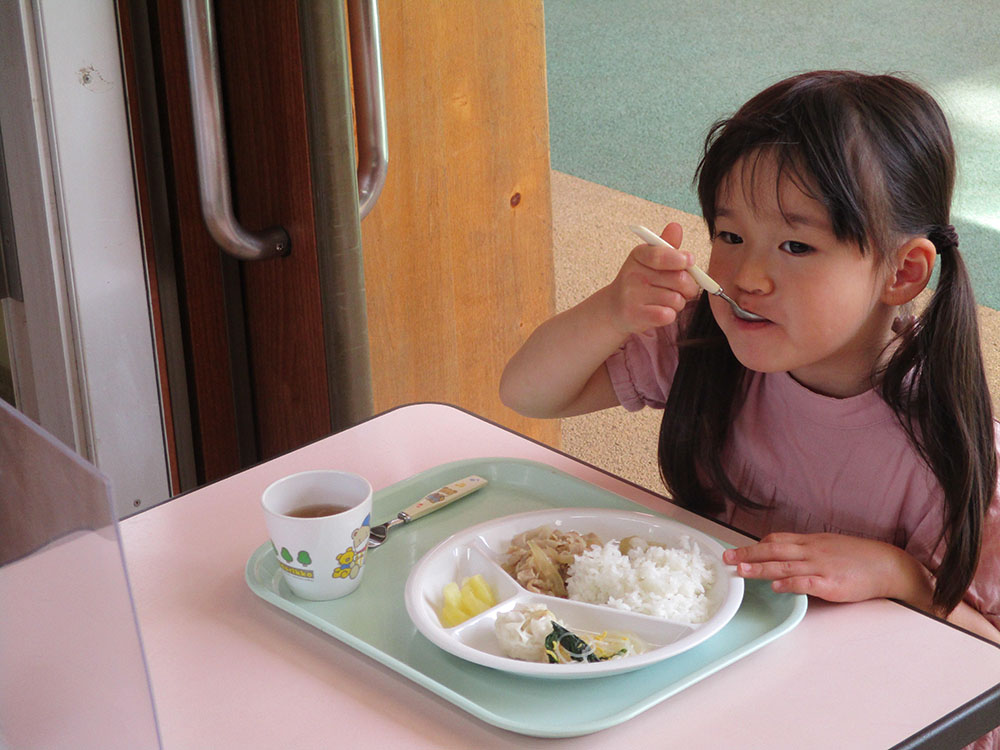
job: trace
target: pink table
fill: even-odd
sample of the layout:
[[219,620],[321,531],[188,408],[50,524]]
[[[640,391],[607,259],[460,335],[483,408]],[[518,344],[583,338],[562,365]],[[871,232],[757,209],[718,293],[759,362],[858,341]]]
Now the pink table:
[[[390,411],[360,425],[124,520],[121,529],[164,747],[169,748],[220,747],[261,748],[322,747],[431,748],[504,747],[631,748],[868,748],[909,747],[961,737],[1000,723],[1000,648],[946,624],[886,600],[835,606],[811,599],[805,619],[790,633],[623,724],[591,735],[557,741],[526,737],[489,726],[391,670],[254,596],[244,581],[245,560],[267,539],[258,499],[266,484],[293,471],[324,467],[349,469],[367,476],[377,490],[445,462],[478,457],[513,457],[543,462],[656,510],[664,499],[462,410],[439,404],[417,404]],[[681,520],[735,544],[747,539],[695,514],[682,514]]]

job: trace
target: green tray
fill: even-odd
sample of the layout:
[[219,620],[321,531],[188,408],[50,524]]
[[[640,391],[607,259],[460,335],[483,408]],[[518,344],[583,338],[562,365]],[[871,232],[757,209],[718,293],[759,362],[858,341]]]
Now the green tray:
[[551,680],[510,674],[467,662],[438,648],[419,634],[404,610],[406,571],[439,541],[474,524],[520,512],[565,507],[599,507],[651,513],[650,509],[544,464],[514,459],[492,458],[461,461],[439,466],[375,493],[372,517],[373,524],[388,520],[422,496],[458,478],[477,473],[490,481],[488,485],[471,496],[409,525],[395,528],[384,545],[368,552],[362,585],[346,598],[316,603],[295,597],[282,579],[270,541],[262,544],[247,561],[246,580],[253,593],[389,667],[487,723],[515,732],[536,737],[569,737],[592,733],[624,722],[790,631],[806,612],[806,596],[774,593],[766,582],[747,580],[743,602],[737,614],[719,633],[689,651],[642,669],[614,676],[559,681],[557,690]]

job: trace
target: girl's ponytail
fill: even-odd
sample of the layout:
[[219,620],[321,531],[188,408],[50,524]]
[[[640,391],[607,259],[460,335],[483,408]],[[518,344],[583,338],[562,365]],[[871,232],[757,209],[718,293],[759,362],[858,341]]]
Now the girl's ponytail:
[[975,573],[979,557],[984,519],[997,483],[997,462],[993,417],[980,346],[976,306],[967,271],[958,250],[958,237],[950,225],[932,226],[926,234],[938,250],[941,263],[939,284],[927,306],[915,323],[900,334],[900,343],[885,367],[882,383],[883,396],[896,413],[900,422],[943,488],[945,498],[942,537],[945,541],[945,553],[936,574],[933,604],[947,614],[961,601]]

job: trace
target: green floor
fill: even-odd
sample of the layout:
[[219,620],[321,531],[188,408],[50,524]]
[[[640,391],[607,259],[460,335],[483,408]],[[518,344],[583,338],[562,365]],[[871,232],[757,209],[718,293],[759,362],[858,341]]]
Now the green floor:
[[980,303],[1000,310],[1000,38],[1000,2],[866,2],[845,0],[836,4],[787,0],[701,0],[695,3],[646,0],[545,0],[552,166],[557,170],[691,213],[700,212],[691,181],[705,134],[711,123],[772,82],[798,71],[820,68],[848,68],[874,72],[901,72],[925,85],[938,98],[949,117],[959,153],[959,178],[953,216]]

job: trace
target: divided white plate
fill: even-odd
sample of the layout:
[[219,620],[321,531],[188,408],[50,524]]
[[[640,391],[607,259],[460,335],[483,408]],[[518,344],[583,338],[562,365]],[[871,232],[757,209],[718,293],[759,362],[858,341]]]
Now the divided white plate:
[[[435,645],[467,661],[517,674],[560,679],[604,676],[641,668],[688,650],[714,635],[736,614],[743,597],[744,581],[722,562],[723,545],[706,534],[675,521],[645,513],[593,508],[563,508],[523,513],[483,522],[449,537],[428,552],[412,569],[405,587],[405,607],[416,628]],[[651,616],[529,592],[500,567],[510,541],[516,534],[546,524],[562,530],[595,533],[605,542],[634,535],[671,546],[680,546],[683,535],[692,539],[716,571],[716,581],[709,593],[713,613],[706,622],[692,626]],[[632,633],[651,647],[647,652],[596,663],[554,664],[521,661],[503,656],[494,633],[496,614],[513,609],[518,603],[543,603],[572,630],[599,632],[608,630]],[[452,628],[444,628],[438,619],[444,584],[481,573],[496,593],[498,605]]]

